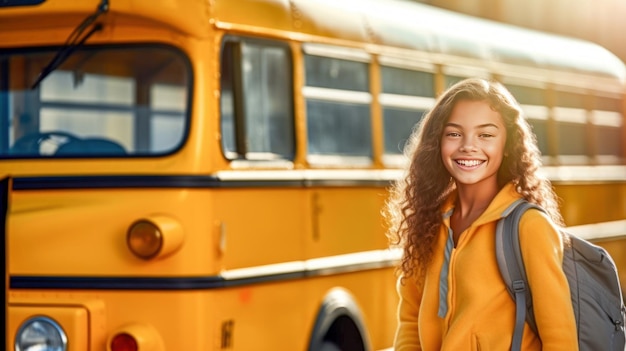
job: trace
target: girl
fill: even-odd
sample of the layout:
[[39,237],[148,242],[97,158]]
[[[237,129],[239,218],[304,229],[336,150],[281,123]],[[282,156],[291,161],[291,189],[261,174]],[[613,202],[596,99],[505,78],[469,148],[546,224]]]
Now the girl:
[[521,197],[546,209],[548,216],[536,210],[528,210],[520,221],[520,240],[526,270],[531,288],[538,335],[525,326],[521,350],[578,350],[576,328],[567,280],[561,268],[564,241],[555,226],[563,223],[550,182],[538,174],[540,155],[534,138],[517,102],[501,84],[480,79],[467,79],[456,84],[441,95],[434,107],[425,117],[407,144],[406,151],[410,161],[405,178],[394,185],[386,210],[390,226],[389,236],[392,244],[404,247],[398,282],[399,301],[395,351],[418,350],[431,351],[496,350],[510,350],[515,318],[515,304],[501,278],[495,255],[495,227],[502,212],[512,203]]

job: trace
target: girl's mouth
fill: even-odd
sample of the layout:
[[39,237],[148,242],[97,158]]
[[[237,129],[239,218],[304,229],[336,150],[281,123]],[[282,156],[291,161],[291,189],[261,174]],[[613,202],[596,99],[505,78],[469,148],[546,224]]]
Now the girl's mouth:
[[473,159],[475,160],[455,160],[456,163],[461,166],[466,167],[476,167],[480,165],[486,161],[482,160],[477,160]]

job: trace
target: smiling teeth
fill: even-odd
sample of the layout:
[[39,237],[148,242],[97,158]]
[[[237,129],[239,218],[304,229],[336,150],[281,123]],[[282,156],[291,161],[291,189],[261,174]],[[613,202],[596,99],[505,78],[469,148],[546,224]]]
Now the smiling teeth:
[[456,162],[461,165],[465,166],[470,167],[476,166],[482,163],[484,161],[476,160],[457,160]]

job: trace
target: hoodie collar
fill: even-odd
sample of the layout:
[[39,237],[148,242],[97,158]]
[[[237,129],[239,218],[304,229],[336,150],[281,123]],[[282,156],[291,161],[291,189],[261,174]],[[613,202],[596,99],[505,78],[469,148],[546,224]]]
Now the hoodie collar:
[[[482,214],[478,217],[474,223],[474,225],[480,225],[500,219],[503,213],[511,203],[523,197],[516,191],[514,183],[508,183],[499,191]],[[442,215],[444,219],[450,217],[454,209],[454,204],[458,196],[458,190],[454,190],[449,196],[442,207]]]

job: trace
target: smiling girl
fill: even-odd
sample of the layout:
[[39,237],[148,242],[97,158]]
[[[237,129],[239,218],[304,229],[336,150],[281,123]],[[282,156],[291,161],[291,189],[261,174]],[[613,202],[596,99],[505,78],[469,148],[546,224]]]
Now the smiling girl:
[[412,135],[405,151],[410,161],[405,178],[394,185],[385,213],[390,225],[389,234],[392,244],[404,247],[398,282],[399,301],[395,351],[418,350],[430,351],[489,350],[503,351],[510,349],[515,319],[515,305],[500,274],[495,255],[495,233],[496,223],[505,209],[520,197],[545,208],[547,215],[535,210],[528,210],[522,217],[520,224],[520,243],[531,289],[538,334],[525,327],[522,341],[522,350],[562,350],[573,351],[578,350],[576,328],[567,280],[561,268],[564,241],[556,227],[563,224],[551,183],[539,175],[540,157],[536,142],[516,100],[501,84],[480,79],[467,79],[456,84],[443,93]]

